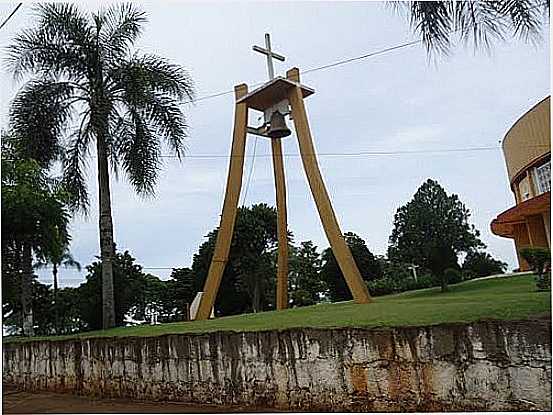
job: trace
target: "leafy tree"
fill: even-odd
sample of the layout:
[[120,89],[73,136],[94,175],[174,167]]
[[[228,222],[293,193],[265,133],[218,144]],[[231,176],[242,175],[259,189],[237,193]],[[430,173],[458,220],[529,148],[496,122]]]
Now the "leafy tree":
[[81,296],[79,288],[73,287],[66,287],[58,290],[55,306],[56,305],[58,312],[58,316],[55,322],[56,326],[56,334],[70,334],[86,330],[86,324],[81,315],[81,307],[80,309]]
[[[397,281],[414,280],[414,276],[413,272],[410,268],[411,264],[407,263],[402,263],[394,262],[390,260],[384,256],[376,256],[382,270],[382,277],[390,280]],[[422,275],[427,271],[418,267],[417,270],[417,275]]]
[[456,284],[462,282],[463,278],[463,277],[459,269],[455,268],[447,268],[444,272],[444,279],[446,280],[447,284]]
[[464,42],[471,41],[475,47],[483,46],[488,49],[494,40],[503,40],[508,37],[516,36],[526,41],[537,41],[540,37],[543,27],[547,26],[549,13],[549,2],[538,0],[511,0],[507,1],[420,1],[394,2],[395,10],[401,12],[406,12],[413,30],[419,35],[428,52],[448,53],[454,38]]
[[[229,254],[229,259],[224,271],[214,305],[215,314],[219,316],[240,314],[245,312],[249,309],[248,305],[249,301],[247,294],[240,290],[237,272],[231,264],[234,257],[231,245],[231,250]],[[192,271],[194,278],[194,290],[197,292],[202,291],[208,272],[214,250],[218,228],[206,234],[207,240],[200,245],[198,252],[193,256]],[[235,225],[234,234],[238,232],[237,228]]]
[[[364,240],[352,232],[348,232],[343,235],[355,261],[363,279],[366,282],[380,278],[382,275],[381,265],[374,255],[370,252]],[[330,247],[323,251],[322,256],[323,264],[321,270],[321,277],[328,287],[331,301],[343,301],[352,299],[351,293]]]
[[[274,308],[274,290],[276,270],[276,258],[275,251],[277,240],[276,209],[265,204],[257,204],[250,207],[242,207],[238,209],[235,227],[228,260],[225,269],[215,303],[215,310],[218,315],[240,314],[245,312],[266,310]],[[194,275],[196,290],[201,291],[206,278],[213,253],[218,230],[216,229],[205,236],[209,239],[201,245],[198,253],[194,255],[192,269]]]
[[31,75],[32,79],[25,84],[12,103],[11,120],[18,145],[43,165],[48,165],[62,155],[65,184],[73,196],[73,206],[86,210],[88,203],[85,166],[91,147],[95,145],[98,173],[99,211],[99,234],[103,275],[102,298],[103,328],[113,327],[116,322],[114,299],[113,264],[113,231],[109,174],[109,166],[116,172],[122,169],[138,194],[153,194],[160,165],[161,145],[162,139],[180,158],[188,128],[178,102],[194,98],[191,80],[182,68],[154,55],[140,55],[132,52],[132,46],[141,33],[146,16],[131,4],[120,4],[89,15],[82,12],[75,4],[53,3],[36,6],[38,21],[35,27],[23,31],[17,35],[9,49],[8,63],[15,76]]
[[27,335],[33,335],[33,329],[31,305],[33,273],[33,260],[44,260],[62,244],[67,245],[70,239],[68,232],[69,214],[65,204],[66,196],[56,181],[46,176],[44,171],[36,161],[13,158],[2,152],[2,251],[3,257],[2,266],[3,282],[7,282],[10,290],[18,292],[20,296],[20,302],[23,333]]
[[189,268],[173,268],[169,281],[164,281],[165,285],[166,294],[161,300],[162,317],[160,318],[164,321],[182,321],[185,317],[185,310],[193,301],[196,294],[199,290],[196,286],[193,271]]
[[551,259],[551,254],[549,248],[535,247],[528,247],[521,249],[520,254],[528,263],[536,274],[537,288],[540,290],[549,290],[551,287],[550,275]]
[[236,226],[237,231],[233,239],[233,266],[237,272],[239,289],[247,294],[251,303],[251,311],[256,312],[270,308],[274,308],[275,300],[270,294],[274,293],[276,270],[277,222],[277,216],[275,208],[262,203],[254,205],[249,208],[243,207],[239,209]]
[[300,247],[290,246],[289,275],[289,290],[291,305],[294,307],[312,305],[318,303],[327,290],[325,282],[321,278],[320,272],[322,263],[321,257],[312,241],[301,242]]
[[479,277],[483,277],[491,275],[504,273],[507,267],[507,264],[499,260],[494,259],[490,254],[486,252],[473,250],[468,252],[463,263],[462,268],[464,272],[473,274]]
[[[116,253],[113,262],[113,271],[115,298],[115,317],[117,326],[124,325],[126,314],[131,314],[131,318],[143,319],[145,315],[145,310],[148,305],[154,302],[158,299],[154,294],[152,278],[157,278],[143,272],[142,267],[135,263],[135,258],[131,256],[129,251],[122,253]],[[80,314],[88,329],[102,329],[102,316],[98,312],[102,305],[102,268],[104,264],[100,261],[96,261],[86,267],[87,273],[86,277],[87,281],[79,286],[80,308]]]
[[443,275],[446,268],[458,268],[457,255],[462,252],[468,252],[484,246],[479,237],[479,233],[474,226],[468,223],[470,212],[455,194],[448,196],[444,189],[434,180],[428,179],[417,191],[410,202],[398,209],[394,217],[394,228],[390,237],[390,244],[388,250],[388,257],[395,262],[408,262],[429,269],[435,277],[441,278],[443,291],[447,291],[447,281]]

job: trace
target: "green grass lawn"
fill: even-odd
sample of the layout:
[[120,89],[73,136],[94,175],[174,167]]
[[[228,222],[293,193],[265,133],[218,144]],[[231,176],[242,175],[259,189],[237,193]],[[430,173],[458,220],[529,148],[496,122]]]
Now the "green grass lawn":
[[[173,333],[195,333],[219,331],[254,331],[300,327],[328,328],[335,327],[391,327],[425,325],[456,322],[468,322],[486,319],[523,319],[550,312],[551,300],[550,292],[537,292],[533,276],[519,276],[470,281],[451,286],[449,292],[441,293],[439,287],[374,298],[373,303],[360,305],[349,302],[330,304],[322,304],[276,312],[275,311],[218,318],[207,321],[170,323],[154,326],[147,325],[130,327],[123,327],[71,336],[36,338],[28,340],[47,339],[53,340],[80,337],[121,336],[152,336]],[[7,341],[23,340],[21,338],[14,338]]]

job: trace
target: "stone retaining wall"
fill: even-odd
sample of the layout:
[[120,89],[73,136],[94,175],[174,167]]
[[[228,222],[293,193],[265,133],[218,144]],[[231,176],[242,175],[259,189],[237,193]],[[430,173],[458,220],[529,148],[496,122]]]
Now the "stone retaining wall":
[[236,404],[253,408],[272,408],[288,410],[332,411],[551,410],[551,320],[510,322],[490,321],[477,323],[389,329],[298,329],[244,333],[222,332],[199,335],[182,334],[152,337],[102,338],[65,341],[44,341],[5,343],[3,350],[3,382],[30,391],[49,390],[103,397],[118,397],[148,400],[165,400],[229,405]]

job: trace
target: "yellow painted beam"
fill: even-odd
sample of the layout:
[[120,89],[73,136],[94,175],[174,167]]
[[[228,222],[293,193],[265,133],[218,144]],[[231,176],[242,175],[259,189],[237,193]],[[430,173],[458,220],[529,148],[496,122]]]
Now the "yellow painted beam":
[[[233,234],[242,181],[247,128],[248,108],[246,102],[235,104],[235,116],[232,147],[226,188],[221,219],[216,241],[214,252],[203,291],[204,293],[201,300],[195,320],[205,320],[209,318],[214,304],[228,257]],[[248,90],[247,85],[242,84],[235,87],[235,97],[236,101],[245,96]]]
[[[342,234],[337,220],[318,165],[305,107],[301,90],[299,85],[290,90],[289,99],[292,110],[292,115],[298,139],[301,157],[311,191],[315,201],[324,229],[332,250],[348,286],[356,303],[367,303],[371,301],[368,290]],[[299,83],[299,71],[296,67],[287,72],[287,78]]]
[[280,138],[273,138],[271,141],[274,172],[276,193],[277,211],[278,254],[277,273],[276,308],[280,310],[286,309],[288,305],[288,253],[287,220],[286,191],[285,179],[281,140]]

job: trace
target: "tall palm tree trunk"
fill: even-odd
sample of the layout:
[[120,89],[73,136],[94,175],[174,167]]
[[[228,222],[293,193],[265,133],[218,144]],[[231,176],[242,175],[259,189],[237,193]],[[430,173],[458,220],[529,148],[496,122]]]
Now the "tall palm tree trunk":
[[21,296],[22,314],[22,323],[23,335],[28,336],[33,336],[34,334],[32,317],[31,294],[31,284],[33,271],[32,268],[32,249],[30,243],[24,241],[23,245],[22,262]]
[[58,292],[58,280],[57,276],[58,272],[58,265],[54,263],[53,266],[53,284],[54,306],[54,324],[55,334],[59,334],[59,315],[58,296],[57,298]]
[[97,142],[98,178],[99,192],[99,234],[102,268],[102,294],[103,316],[103,329],[111,328],[115,326],[115,313],[113,283],[113,254],[114,244],[110,189],[107,152],[103,135],[97,135]]

